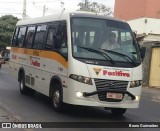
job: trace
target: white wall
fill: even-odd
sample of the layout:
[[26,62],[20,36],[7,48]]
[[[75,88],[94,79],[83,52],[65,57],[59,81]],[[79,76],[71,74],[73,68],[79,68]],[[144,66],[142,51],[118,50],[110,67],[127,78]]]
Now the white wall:
[[137,34],[141,34],[143,33],[150,34],[148,33],[153,34],[159,34],[160,36],[160,19],[148,18],[140,18],[138,19],[132,20],[128,21],[128,22],[131,27],[133,31],[137,31]]

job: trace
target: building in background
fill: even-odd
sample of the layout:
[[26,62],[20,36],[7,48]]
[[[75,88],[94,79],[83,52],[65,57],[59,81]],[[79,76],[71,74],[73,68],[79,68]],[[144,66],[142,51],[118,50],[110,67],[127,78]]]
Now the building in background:
[[138,42],[143,46],[146,47],[146,53],[145,58],[143,62],[143,85],[146,86],[152,87],[156,87],[160,88],[160,0],[115,0],[114,17],[127,21],[131,27],[134,32],[135,30]]
[[137,34],[137,40],[141,43],[142,43],[150,41],[160,41],[160,5],[160,0],[115,0],[114,17],[127,21],[130,25],[133,31],[135,31]]
[[131,27],[134,32],[136,32],[137,36],[137,40],[140,41],[138,42],[143,44],[144,42],[155,41],[160,41],[160,19],[151,18],[143,17],[144,18],[140,18],[132,20],[127,21]]
[[140,18],[144,17],[153,18],[160,18],[160,0],[115,0],[114,15],[114,17],[121,19],[126,20],[126,21]]

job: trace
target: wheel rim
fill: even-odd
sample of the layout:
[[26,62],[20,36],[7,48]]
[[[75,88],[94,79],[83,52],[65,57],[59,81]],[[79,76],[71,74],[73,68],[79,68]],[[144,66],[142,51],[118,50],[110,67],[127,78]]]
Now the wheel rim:
[[20,89],[23,90],[24,88],[23,80],[21,80],[20,85]]
[[58,107],[59,106],[60,98],[60,92],[58,90],[54,92],[53,97],[53,103],[54,107]]

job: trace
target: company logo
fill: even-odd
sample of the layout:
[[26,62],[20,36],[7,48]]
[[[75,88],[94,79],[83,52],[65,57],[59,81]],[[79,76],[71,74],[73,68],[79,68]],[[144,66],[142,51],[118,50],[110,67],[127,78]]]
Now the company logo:
[[109,85],[107,86],[114,87],[117,85],[112,82],[111,82],[107,84]]
[[130,77],[130,73],[128,73],[121,71],[111,71],[103,70],[103,75],[105,76],[106,75],[111,76],[115,76],[126,77]]
[[40,63],[36,60],[35,59],[34,61],[32,56],[30,56],[30,61],[31,65],[38,67],[40,67]]
[[2,123],[2,128],[11,128],[11,123]]
[[101,68],[93,68],[93,69],[95,72],[97,76],[98,76],[101,70]]
[[37,61],[33,61],[32,59],[31,64],[32,65],[38,67],[40,67],[40,63]]

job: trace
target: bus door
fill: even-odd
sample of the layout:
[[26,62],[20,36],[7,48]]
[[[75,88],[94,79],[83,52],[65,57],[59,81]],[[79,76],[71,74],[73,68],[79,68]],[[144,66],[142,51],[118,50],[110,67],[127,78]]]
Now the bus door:
[[66,22],[54,22],[48,26],[48,27],[47,33],[46,40],[44,47],[44,51],[46,55],[44,56],[46,57],[43,62],[44,62],[42,66],[43,66],[44,71],[43,72],[43,84],[42,82],[43,88],[43,93],[45,92],[46,96],[49,92],[49,88],[47,88],[50,83],[50,81],[53,76],[57,76],[61,78],[59,79],[66,79],[63,77],[67,76],[67,71],[66,66],[67,60],[66,60],[68,56],[67,41],[66,24]]

